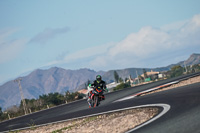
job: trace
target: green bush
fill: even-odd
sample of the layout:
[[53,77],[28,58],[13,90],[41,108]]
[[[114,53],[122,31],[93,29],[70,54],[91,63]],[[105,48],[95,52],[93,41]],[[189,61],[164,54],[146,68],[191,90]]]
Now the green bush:
[[170,76],[171,78],[183,75],[184,69],[184,68],[179,65],[175,66],[173,66],[170,71]]
[[126,83],[122,83],[118,85],[112,90],[116,91],[119,90],[126,88],[131,87],[130,84]]
[[[85,95],[85,94],[80,93],[76,92],[70,93],[68,90],[65,95],[59,94],[58,92],[46,94],[40,95],[38,99],[25,99],[26,106],[28,110],[28,113],[31,109],[31,112],[39,111],[40,110],[45,109],[48,107],[46,106],[52,107],[57,105],[64,104],[66,101],[69,102],[76,100],[81,99],[86,96]],[[4,114],[1,107],[0,108],[0,121],[2,121],[8,119],[8,114],[9,114],[11,118],[19,116],[24,115],[24,112],[22,100],[19,107],[15,106],[12,106],[6,110],[7,114]]]

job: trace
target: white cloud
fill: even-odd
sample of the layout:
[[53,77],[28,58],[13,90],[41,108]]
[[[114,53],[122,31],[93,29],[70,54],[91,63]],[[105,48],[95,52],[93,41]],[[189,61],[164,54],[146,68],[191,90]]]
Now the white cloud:
[[[62,59],[55,60],[44,65],[43,67],[56,65],[67,64],[71,64],[73,62],[81,62],[83,60],[93,59],[98,56],[100,56],[106,54],[107,50],[111,47],[112,47],[114,43],[107,43],[109,44],[99,45],[101,46],[96,46],[81,50],[74,53],[69,53]],[[87,65],[87,62],[86,63]]]
[[[158,29],[150,27],[143,27],[139,32],[128,35],[125,39],[120,42],[115,44],[110,50],[108,50],[107,54],[101,56],[102,67],[112,69],[108,67],[110,66],[118,68],[131,67],[153,67],[167,65],[169,65],[165,63],[171,63],[175,60],[176,56],[182,56],[186,54],[191,54],[194,52],[200,52],[200,15],[195,15],[191,20],[183,21],[182,20],[182,24],[178,29],[176,25],[173,30],[171,26],[168,31],[162,29],[162,28]],[[91,60],[91,64],[97,64],[100,57],[98,57],[92,61]]]
[[26,39],[19,39],[9,40],[9,37],[13,35],[17,30],[15,29],[8,29],[6,30],[1,30],[0,33],[0,63],[3,63],[10,60],[14,59],[24,47],[24,46],[27,41]]
[[109,52],[111,56],[118,56],[116,55],[131,53],[131,55],[132,55],[145,58],[145,57],[149,55],[150,53],[155,52],[159,49],[167,46],[162,46],[162,44],[166,42],[169,38],[169,35],[166,33],[157,29],[154,29],[150,27],[144,27],[137,33],[133,33],[131,34],[126,38],[122,41],[117,44],[116,45],[116,46],[112,48]]
[[78,65],[78,67],[87,67],[92,68],[98,70],[122,68],[133,67],[156,67],[168,65],[172,63],[177,63],[181,59],[178,57],[187,57],[191,54],[195,52],[200,52],[200,15],[195,15],[192,19],[179,22],[175,22],[175,24],[170,24],[169,26],[165,26],[160,28],[145,27],[141,28],[141,30],[136,33],[132,33],[128,35],[125,39],[117,43],[112,43],[86,49],[67,55],[62,61],[54,61],[53,64],[64,64],[72,66]]
[[93,57],[104,54],[107,50],[108,49],[114,44],[110,43],[108,44],[102,45],[89,48],[81,50],[71,54],[67,55],[64,59],[64,61],[68,62],[71,61],[79,59],[90,58],[88,57]]

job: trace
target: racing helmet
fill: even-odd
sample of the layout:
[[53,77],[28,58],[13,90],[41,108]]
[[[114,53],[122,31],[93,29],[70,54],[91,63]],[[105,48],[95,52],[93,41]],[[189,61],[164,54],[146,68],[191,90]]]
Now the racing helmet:
[[97,75],[96,78],[97,81],[100,82],[101,82],[102,77],[100,76],[102,75]]

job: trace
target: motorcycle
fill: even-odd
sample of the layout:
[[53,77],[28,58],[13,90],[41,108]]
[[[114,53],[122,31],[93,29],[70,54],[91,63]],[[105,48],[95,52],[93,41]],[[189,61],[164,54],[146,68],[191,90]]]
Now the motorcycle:
[[103,89],[100,89],[96,88],[89,91],[90,94],[91,92],[91,99],[89,103],[88,101],[89,107],[94,107],[99,106],[100,102],[100,101],[104,99],[104,95],[102,95]]

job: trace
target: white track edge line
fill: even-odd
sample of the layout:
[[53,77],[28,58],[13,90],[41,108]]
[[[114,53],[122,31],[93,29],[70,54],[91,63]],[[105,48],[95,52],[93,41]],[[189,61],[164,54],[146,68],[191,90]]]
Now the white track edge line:
[[126,133],[130,133],[144,126],[149,124],[162,116],[169,111],[171,107],[169,106],[171,105],[165,104],[152,104],[158,106],[163,107],[163,111],[156,116],[151,119],[148,121],[138,126],[137,126],[134,128],[126,132]]

